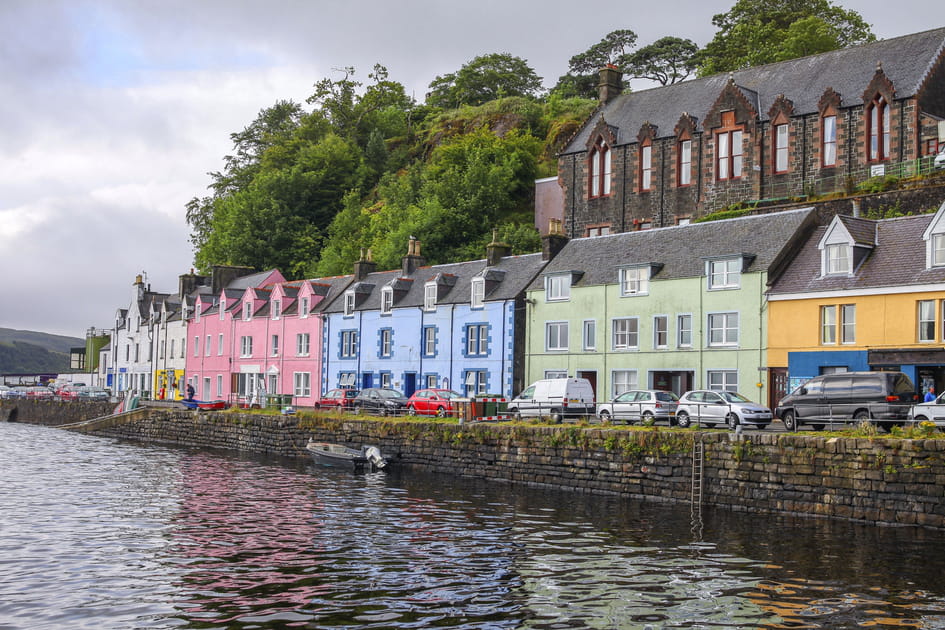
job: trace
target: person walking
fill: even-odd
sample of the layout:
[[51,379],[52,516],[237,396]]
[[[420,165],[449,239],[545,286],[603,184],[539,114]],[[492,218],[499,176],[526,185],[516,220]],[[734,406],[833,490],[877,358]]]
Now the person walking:
[[935,387],[929,387],[924,397],[924,402],[933,402],[936,398],[935,391]]

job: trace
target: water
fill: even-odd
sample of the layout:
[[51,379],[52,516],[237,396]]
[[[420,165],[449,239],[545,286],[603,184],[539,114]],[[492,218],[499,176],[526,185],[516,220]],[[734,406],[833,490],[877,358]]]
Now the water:
[[694,529],[688,506],[650,504],[410,472],[355,475],[298,461],[272,461],[224,453],[146,446],[19,424],[0,424],[0,629],[274,628],[450,628],[475,629],[538,628],[945,628],[945,534],[915,528],[879,528],[810,519],[781,518],[705,509],[702,530]]

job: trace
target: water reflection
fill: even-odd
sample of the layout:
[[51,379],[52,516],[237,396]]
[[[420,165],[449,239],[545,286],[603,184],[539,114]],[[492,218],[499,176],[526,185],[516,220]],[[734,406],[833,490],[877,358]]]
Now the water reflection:
[[0,498],[0,628],[477,628],[945,628],[944,534],[930,530],[879,528],[811,519],[766,517],[703,507],[697,533],[689,505],[650,504],[408,472],[355,475],[298,462],[267,461],[221,453],[140,446],[22,425],[0,425],[0,466],[6,478]]

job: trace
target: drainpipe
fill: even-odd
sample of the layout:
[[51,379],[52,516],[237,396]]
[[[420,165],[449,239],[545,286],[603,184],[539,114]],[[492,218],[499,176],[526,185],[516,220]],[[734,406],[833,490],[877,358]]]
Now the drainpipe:
[[664,227],[664,213],[666,181],[666,155],[665,144],[662,143],[660,153],[660,185],[659,208],[659,220],[658,227]]

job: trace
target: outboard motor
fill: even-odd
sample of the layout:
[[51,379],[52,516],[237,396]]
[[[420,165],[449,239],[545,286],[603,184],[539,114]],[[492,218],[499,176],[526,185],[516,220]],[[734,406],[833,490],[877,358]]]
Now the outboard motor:
[[365,447],[364,454],[367,459],[375,469],[381,469],[385,467],[387,463],[378,447],[374,446]]

